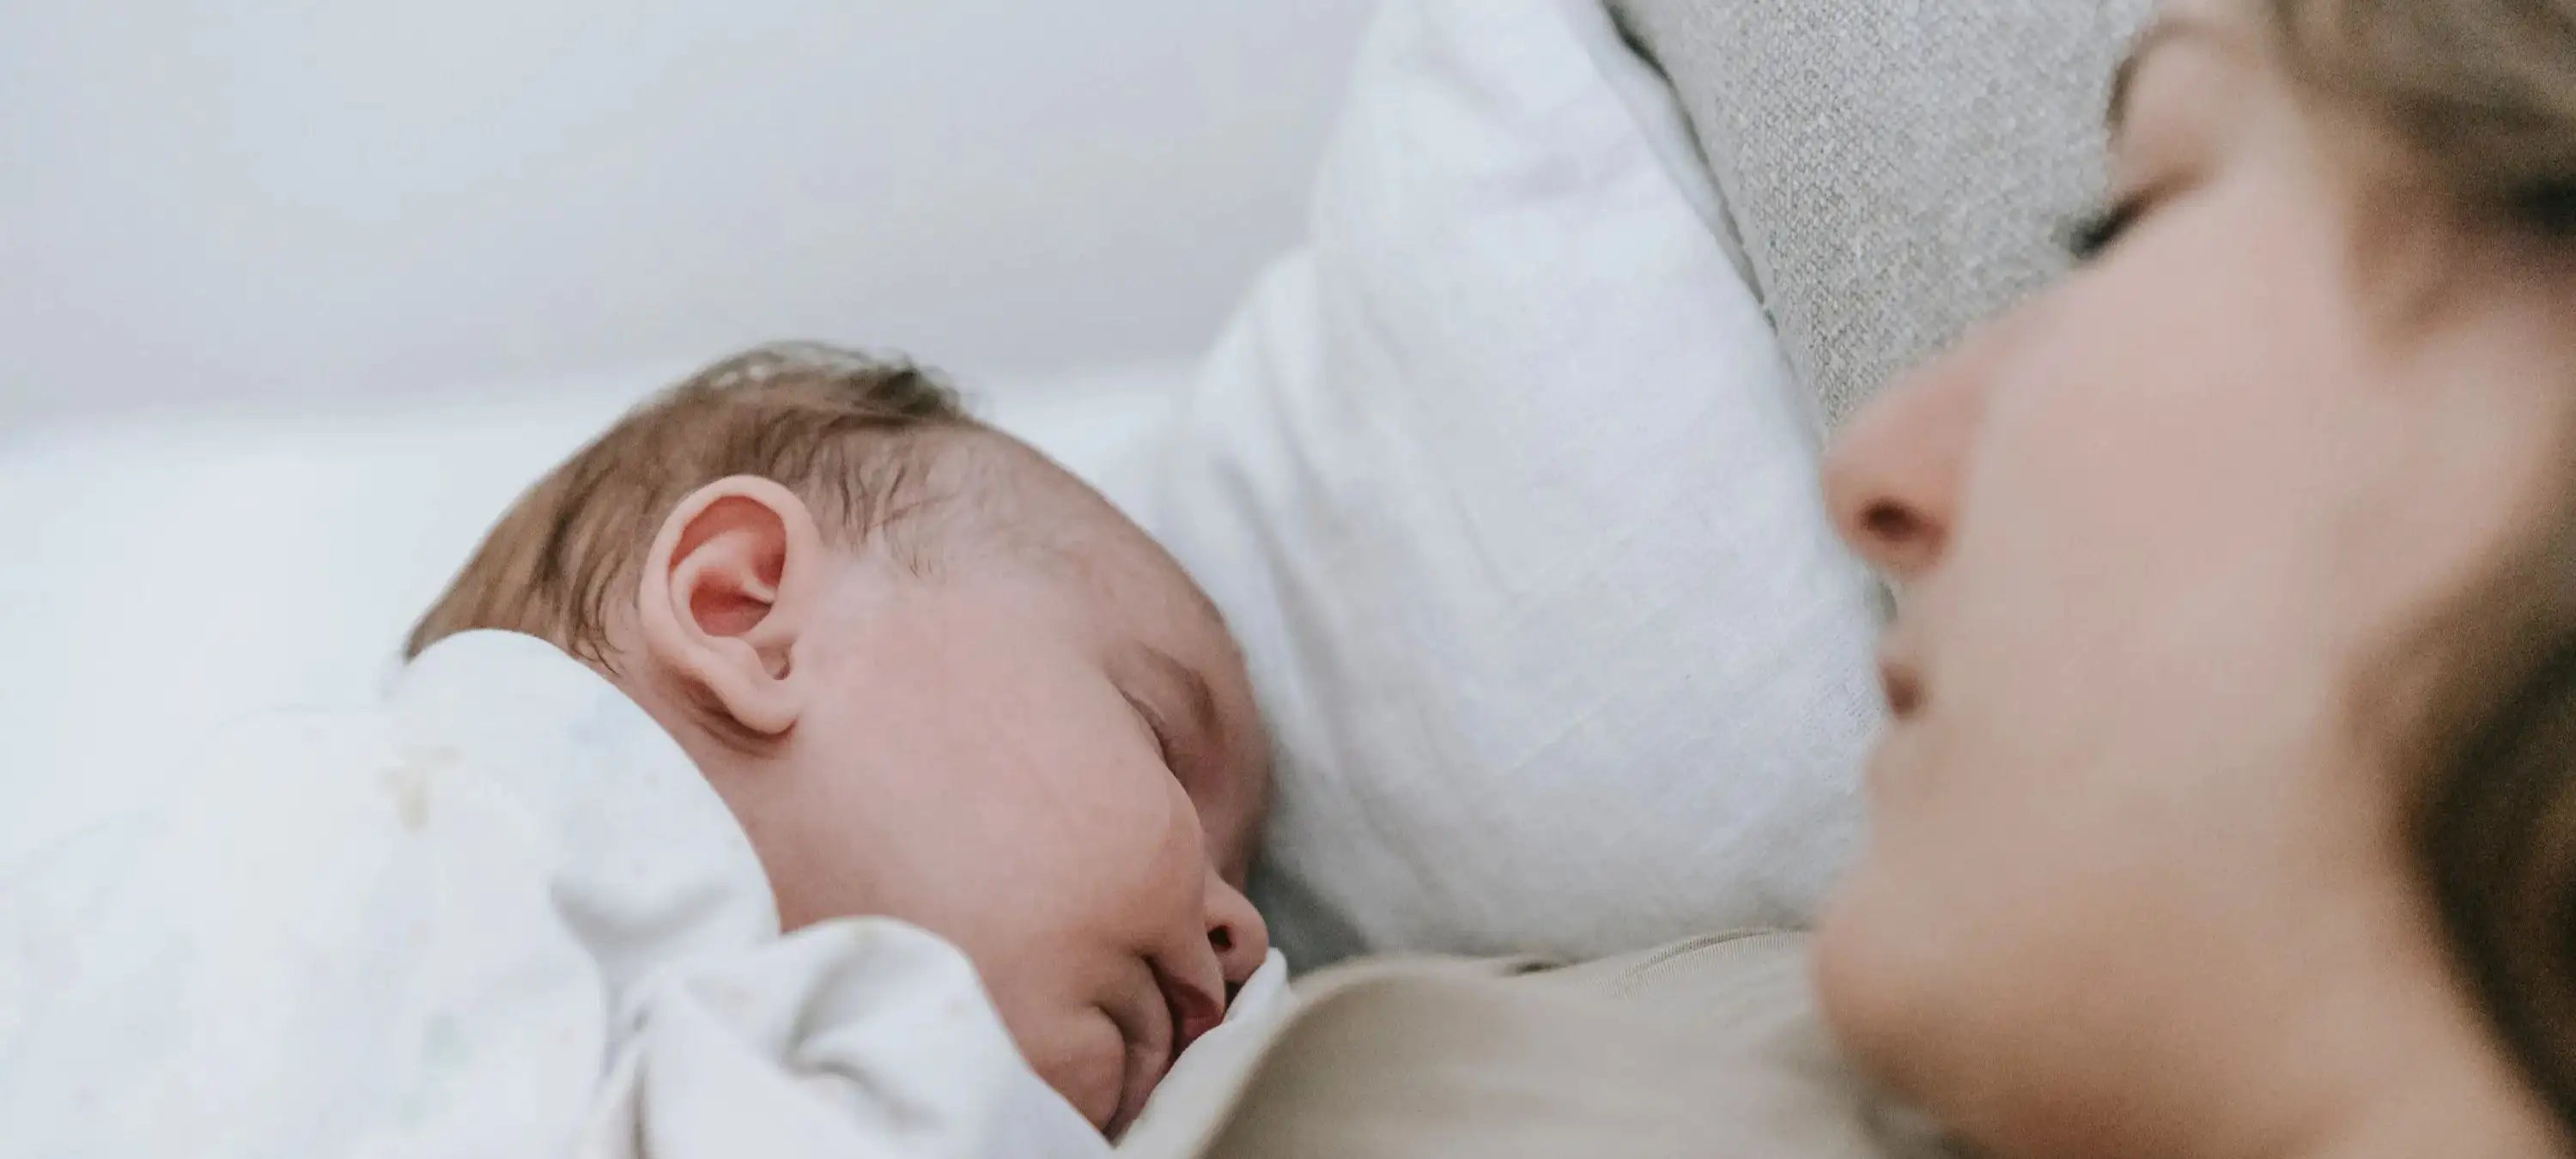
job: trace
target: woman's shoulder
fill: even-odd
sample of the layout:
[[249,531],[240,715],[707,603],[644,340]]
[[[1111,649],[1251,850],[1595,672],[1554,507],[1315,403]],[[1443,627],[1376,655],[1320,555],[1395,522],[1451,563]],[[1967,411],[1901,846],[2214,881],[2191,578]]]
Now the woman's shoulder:
[[1300,983],[1296,1007],[1211,1120],[1200,1155],[1489,1156],[1585,1154],[1700,1155],[1719,1139],[1733,1152],[1799,1159],[1928,1159],[1951,1154],[1915,1122],[1869,1091],[1842,1061],[1816,1016],[1802,934],[1760,932],[1709,936],[1599,961],[1555,967],[1525,959],[1379,961],[1340,967]]

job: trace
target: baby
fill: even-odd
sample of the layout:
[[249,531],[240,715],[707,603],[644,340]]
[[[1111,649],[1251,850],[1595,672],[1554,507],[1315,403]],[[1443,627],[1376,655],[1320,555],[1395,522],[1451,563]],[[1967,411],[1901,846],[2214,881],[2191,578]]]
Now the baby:
[[858,914],[900,918],[962,949],[1029,1065],[1098,1127],[1114,1134],[1134,1117],[1180,1050],[1223,1019],[1229,1000],[1269,953],[1263,921],[1240,892],[1264,798],[1269,753],[1241,659],[1213,606],[1157,544],[1092,490],[1033,449],[968,417],[953,392],[914,367],[816,346],[772,346],[723,361],[632,412],[533,487],[506,514],[407,641],[412,658],[469,629],[502,629],[546,639],[614,684],[676,739],[746,831],[774,893],[782,930]]

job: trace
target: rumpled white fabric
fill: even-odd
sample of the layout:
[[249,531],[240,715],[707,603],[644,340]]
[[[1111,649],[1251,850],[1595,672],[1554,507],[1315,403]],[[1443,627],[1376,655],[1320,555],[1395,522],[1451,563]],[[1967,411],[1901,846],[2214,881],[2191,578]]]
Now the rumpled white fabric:
[[1584,959],[1718,929],[1802,923],[1859,833],[1858,762],[1880,718],[1871,654],[1876,622],[1868,577],[1835,542],[1818,493],[1815,421],[1754,296],[1709,225],[1708,189],[1674,179],[1679,121],[1639,96],[1631,60],[1598,9],[1551,0],[1392,0],[1369,36],[1316,186],[1309,243],[1272,267],[1226,329],[1135,507],[1222,607],[1242,644],[1279,748],[1275,804],[1253,896],[1301,969],[1360,952],[1530,953]]
[[747,838],[677,744],[615,687],[537,639],[475,632],[441,643],[414,664],[383,711],[266,717],[204,747],[182,795],[81,828],[0,869],[0,1150],[24,1156],[585,1156],[672,1159],[826,1156],[1101,1157],[1109,1145],[1022,1062],[964,957],[941,939],[890,919],[835,920],[780,937],[771,893]]

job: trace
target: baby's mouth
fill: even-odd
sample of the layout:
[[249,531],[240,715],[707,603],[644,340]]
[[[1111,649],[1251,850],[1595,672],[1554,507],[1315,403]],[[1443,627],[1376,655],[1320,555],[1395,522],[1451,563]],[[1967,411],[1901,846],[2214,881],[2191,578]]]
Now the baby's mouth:
[[[1114,1142],[1140,1114],[1152,1094],[1190,1044],[1223,1021],[1224,1003],[1211,992],[1184,979],[1154,958],[1142,961],[1150,974],[1164,1015],[1160,1036],[1143,1029],[1131,1040],[1126,1090],[1104,1131]],[[1143,1053],[1158,1045],[1164,1048],[1159,1054]]]
[[1158,961],[1149,961],[1150,965],[1167,1007],[1173,1030],[1170,1054],[1163,1064],[1162,1073],[1167,1074],[1180,1055],[1195,1041],[1224,1020],[1225,1000],[1177,975]]

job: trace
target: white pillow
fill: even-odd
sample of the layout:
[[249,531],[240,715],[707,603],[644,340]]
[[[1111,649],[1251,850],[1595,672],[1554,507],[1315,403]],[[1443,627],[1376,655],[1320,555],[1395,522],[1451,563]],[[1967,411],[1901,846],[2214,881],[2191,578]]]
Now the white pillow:
[[1282,754],[1275,813],[1255,894],[1301,968],[1362,951],[1607,953],[1708,929],[1801,922],[1857,837],[1856,765],[1879,716],[1870,659],[1874,598],[1864,573],[1832,541],[1816,489],[1815,423],[1750,290],[1593,54],[1613,35],[1597,7],[1540,0],[1395,0],[1372,32],[1316,189],[1310,243],[1268,272],[1225,334],[1134,505],[1224,607],[1245,646]]

